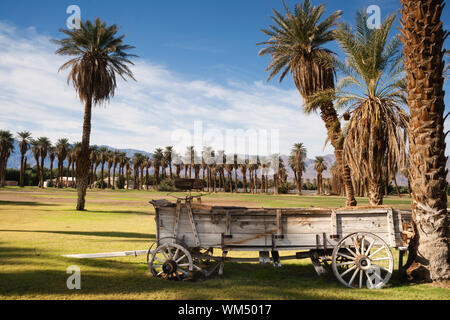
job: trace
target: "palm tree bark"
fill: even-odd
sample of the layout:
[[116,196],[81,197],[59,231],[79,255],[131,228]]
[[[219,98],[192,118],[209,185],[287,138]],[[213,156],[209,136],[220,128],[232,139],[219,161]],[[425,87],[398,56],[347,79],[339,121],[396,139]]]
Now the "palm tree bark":
[[22,189],[24,186],[24,173],[25,169],[24,166],[25,154],[23,153],[21,153],[21,159],[20,176],[20,182],[19,184]]
[[342,132],[340,122],[338,118],[337,113],[332,103],[321,105],[321,117],[324,122],[326,126],[327,132],[335,151],[335,157],[342,174],[342,178],[345,189],[346,195],[346,206],[356,206],[357,204],[355,197],[351,178],[351,174],[349,166],[345,164],[342,140]]
[[443,78],[444,63],[443,58],[443,46],[447,33],[443,30],[441,18],[444,5],[442,0],[401,0],[403,8],[402,12],[402,41],[404,45],[405,67],[408,83],[408,103],[410,111],[410,133],[409,137],[410,153],[410,180],[412,192],[412,212],[415,236],[410,246],[411,257],[407,267],[407,273],[411,280],[420,281],[437,281],[450,279],[449,247],[450,230],[448,221],[447,206],[446,158],[445,154],[444,115],[445,107],[444,103]]
[[85,200],[89,177],[90,155],[90,150],[89,148],[90,144],[91,122],[92,103],[92,99],[88,98],[85,105],[85,109],[83,127],[83,132],[82,137],[81,148],[78,160],[76,173],[78,198],[76,211],[85,211]]

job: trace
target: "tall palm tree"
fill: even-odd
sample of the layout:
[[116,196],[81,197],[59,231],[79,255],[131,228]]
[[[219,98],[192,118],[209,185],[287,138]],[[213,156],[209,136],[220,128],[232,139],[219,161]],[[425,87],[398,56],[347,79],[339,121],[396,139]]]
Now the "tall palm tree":
[[69,144],[68,139],[63,138],[58,140],[55,147],[56,147],[56,153],[58,161],[58,172],[57,187],[62,189],[63,185],[64,167],[64,162],[67,156],[68,152]]
[[390,172],[395,172],[398,166],[402,169],[406,164],[406,151],[408,116],[402,108],[405,104],[405,86],[401,52],[401,44],[397,36],[389,40],[389,33],[395,20],[396,16],[392,15],[385,19],[379,29],[370,29],[367,25],[367,14],[360,11],[357,15],[357,25],[355,29],[346,23],[341,23],[335,33],[336,38],[346,56],[345,62],[335,61],[335,66],[343,75],[336,89],[320,92],[310,101],[311,105],[320,104],[323,99],[334,99],[337,108],[346,108],[351,117],[346,129],[346,135],[344,145],[345,158],[355,176],[368,179],[370,204],[374,206],[383,204],[383,162],[387,165]]
[[116,150],[113,152],[112,159],[113,176],[112,183],[112,189],[115,189],[116,174],[116,170],[117,166],[119,163],[119,151]]
[[[322,5],[312,7],[309,0],[304,0],[302,4],[297,4],[293,13],[285,4],[286,17],[274,10],[272,20],[276,23],[268,28],[261,31],[270,37],[270,40],[258,44],[267,46],[260,51],[259,55],[271,55],[272,60],[267,69],[270,73],[269,80],[281,73],[280,82],[290,73],[292,73],[295,84],[304,100],[308,101],[309,97],[323,90],[334,89],[334,68],[325,62],[333,56],[333,52],[322,46],[334,40],[333,29],[343,12],[339,11],[333,13],[321,22],[326,6]],[[349,167],[344,164],[341,125],[332,101],[328,99],[313,108],[305,108],[306,113],[319,111],[327,129],[329,139],[335,150],[335,156],[341,168],[346,190],[347,206],[356,206]]]
[[0,187],[1,187],[5,186],[6,182],[6,175],[7,163],[12,151],[14,150],[14,139],[12,133],[8,131],[0,130]]
[[303,186],[302,181],[302,175],[306,168],[305,165],[305,160],[307,156],[307,150],[303,143],[296,143],[292,149],[291,151],[290,162],[291,168],[293,169],[297,187],[297,194],[301,195]]
[[103,189],[105,188],[104,183],[104,173],[105,163],[107,162],[108,158],[108,149],[104,147],[101,147],[99,150],[99,159],[101,166],[101,177],[100,188]]
[[153,159],[154,175],[154,188],[157,189],[159,184],[159,173],[161,165],[161,161],[164,156],[163,154],[163,150],[159,148],[157,149],[156,149],[153,155]]
[[40,186],[40,181],[41,183],[40,176],[41,172],[40,165],[40,152],[41,152],[39,140],[37,139],[33,139],[30,141],[31,145],[31,151],[33,155],[36,165],[37,170],[38,186],[39,188]]
[[20,178],[19,183],[20,187],[24,188],[24,179],[25,169],[24,165],[25,161],[25,156],[28,150],[30,145],[31,133],[27,131],[17,132],[18,138],[20,141],[19,143],[21,156],[20,171]]
[[327,168],[324,157],[320,156],[317,156],[315,159],[314,163],[314,167],[316,171],[317,175],[317,195],[322,195],[323,182],[323,178],[322,177],[323,171],[327,170]]
[[107,155],[108,173],[108,182],[107,187],[108,189],[112,188],[111,181],[111,171],[113,163],[113,152],[110,150],[108,150]]
[[54,161],[56,157],[56,150],[55,146],[50,146],[48,149],[48,155],[50,162],[50,180],[52,184],[53,187],[55,187],[55,185],[53,181],[53,167]]
[[169,168],[169,171],[170,179],[173,179],[172,164],[173,158],[172,160],[173,148],[172,146],[169,146],[165,148],[164,155],[165,161],[167,164]]
[[445,153],[444,116],[445,110],[443,84],[443,47],[444,41],[448,34],[443,28],[442,14],[444,6],[444,0],[401,0],[402,6],[402,39],[404,46],[405,67],[408,81],[408,102],[410,113],[410,126],[411,130],[409,139],[410,179],[413,200],[412,204],[415,235],[411,246],[408,273],[414,280],[438,281],[450,279],[449,250],[450,229],[448,222],[447,206],[446,157]]
[[90,147],[90,164],[91,168],[90,181],[90,188],[92,189],[94,186],[96,179],[96,171],[99,164],[100,163],[98,157],[99,157],[98,146],[94,146],[96,145]]
[[41,188],[44,188],[44,163],[46,158],[48,154],[48,150],[51,146],[51,144],[50,140],[46,137],[40,137],[38,140],[40,152],[40,157],[41,161],[40,166],[40,172],[39,176],[40,178],[40,182],[39,184]]
[[85,197],[88,184],[89,168],[89,151],[91,127],[91,113],[92,105],[100,104],[109,101],[114,94],[117,85],[116,74],[124,80],[128,77],[134,79],[128,65],[133,64],[129,59],[136,56],[126,52],[133,47],[123,43],[124,36],[116,36],[119,29],[116,25],[107,26],[106,22],[102,22],[98,17],[93,24],[91,21],[82,22],[79,29],[72,30],[60,29],[67,37],[62,40],[52,40],[60,46],[55,54],[75,57],[61,66],[60,70],[71,69],[68,78],[68,82],[72,81],[80,99],[85,105],[82,141],[82,145],[78,162],[79,167],[77,171],[77,188],[78,192],[77,211],[85,211]]
[[[76,178],[76,170],[78,170],[78,165],[79,157],[81,149],[81,144],[80,142],[76,142],[72,147],[70,151],[71,158],[72,162],[71,179],[71,185],[74,189],[76,186],[77,181]],[[89,166],[90,168],[90,164],[89,162]]]

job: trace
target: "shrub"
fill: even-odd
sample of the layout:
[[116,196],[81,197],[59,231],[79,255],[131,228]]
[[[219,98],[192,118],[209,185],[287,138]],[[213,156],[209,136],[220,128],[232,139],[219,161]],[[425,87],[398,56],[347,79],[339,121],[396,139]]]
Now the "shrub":
[[121,176],[119,176],[116,182],[117,189],[121,189],[121,190],[125,188],[126,182],[126,181],[125,177]]
[[172,192],[176,191],[175,185],[173,180],[169,179],[164,179],[166,180],[161,181],[159,185],[158,186],[158,191]]
[[297,187],[293,184],[288,182],[283,182],[279,185],[278,190],[280,194],[287,194],[292,190],[296,188]]

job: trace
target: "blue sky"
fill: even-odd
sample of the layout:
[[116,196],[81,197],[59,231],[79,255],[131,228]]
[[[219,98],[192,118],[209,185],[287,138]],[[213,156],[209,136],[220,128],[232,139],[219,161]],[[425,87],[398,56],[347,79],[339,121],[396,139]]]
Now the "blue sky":
[[[281,153],[288,153],[291,145],[300,141],[306,144],[310,157],[333,151],[329,146],[324,151],[325,129],[318,116],[307,117],[301,113],[302,102],[290,78],[280,85],[276,80],[266,84],[268,57],[259,57],[256,43],[267,39],[259,30],[269,26],[272,7],[282,11],[282,1],[245,0],[146,1],[32,1],[0,1],[0,59],[0,116],[0,127],[15,131],[27,129],[38,135],[48,136],[53,140],[63,136],[77,142],[81,136],[82,109],[71,87],[65,84],[65,74],[57,74],[58,65],[64,60],[53,55],[54,48],[47,39],[59,37],[58,29],[65,28],[67,18],[66,7],[75,4],[81,8],[83,19],[91,19],[98,16],[110,23],[115,23],[122,27],[121,32],[127,34],[127,42],[137,47],[133,52],[141,57],[137,59],[136,76],[138,82],[120,83],[116,96],[109,105],[95,109],[93,117],[92,143],[110,145],[117,148],[129,147],[151,151],[156,147],[172,144],[173,131],[179,129],[193,130],[194,121],[203,120],[204,128],[227,129],[279,129]],[[339,9],[344,11],[343,19],[353,24],[356,11],[371,5],[380,5],[383,17],[399,9],[400,0],[327,0],[327,14]],[[443,20],[449,30],[449,9],[445,8]],[[287,0],[287,4],[291,7],[298,1]],[[334,44],[329,47],[339,53],[338,47]],[[448,82],[445,89],[450,92]],[[450,105],[448,95],[445,102]],[[313,4],[323,3],[313,0]]]

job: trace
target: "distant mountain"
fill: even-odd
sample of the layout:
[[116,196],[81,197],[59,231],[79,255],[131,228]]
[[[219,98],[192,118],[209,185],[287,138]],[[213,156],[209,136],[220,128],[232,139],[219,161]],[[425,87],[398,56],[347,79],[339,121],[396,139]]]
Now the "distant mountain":
[[[19,143],[16,139],[14,142],[14,151],[11,155],[8,161],[8,168],[13,168],[20,169],[20,158]],[[316,178],[316,173],[314,167],[314,159],[307,158],[305,161],[306,170],[303,174],[303,179],[311,179],[311,180]],[[323,174],[323,178],[331,178],[330,170],[335,161],[335,156],[331,154],[324,156],[327,169]],[[108,146],[100,146],[105,147],[111,150],[118,150],[126,153],[128,157],[132,158],[135,153],[141,153],[148,156],[152,157],[152,153],[149,153],[144,151],[132,149],[118,149],[112,148]],[[283,155],[281,157],[285,165],[289,179],[291,182],[294,178],[294,173],[288,164],[289,156]],[[400,186],[407,186],[407,180],[404,176],[399,174],[397,177],[397,181]],[[30,150],[27,153],[27,163],[34,167],[35,161],[33,156]],[[45,162],[45,166],[47,167],[51,166],[48,157]],[[447,168],[450,172],[450,158],[447,162]],[[450,184],[450,179],[448,176],[447,179]],[[55,160],[54,166],[56,166],[56,162]]]

